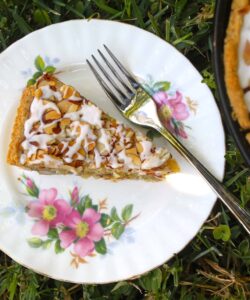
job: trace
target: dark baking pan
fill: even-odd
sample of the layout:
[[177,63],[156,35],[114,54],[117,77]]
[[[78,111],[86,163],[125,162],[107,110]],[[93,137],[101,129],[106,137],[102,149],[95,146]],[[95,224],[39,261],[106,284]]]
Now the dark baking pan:
[[224,41],[226,30],[228,23],[231,5],[231,0],[216,0],[216,7],[214,27],[213,48],[213,63],[219,98],[221,103],[221,107],[223,112],[226,125],[229,129],[238,147],[249,167],[250,165],[250,146],[246,140],[244,133],[236,121],[233,120],[232,115],[232,110],[228,96],[224,80],[224,65],[223,61]]

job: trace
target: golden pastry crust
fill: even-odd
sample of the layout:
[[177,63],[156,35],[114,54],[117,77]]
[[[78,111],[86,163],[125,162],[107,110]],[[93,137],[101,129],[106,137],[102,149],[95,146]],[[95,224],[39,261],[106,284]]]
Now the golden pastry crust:
[[34,97],[34,92],[35,88],[34,86],[30,86],[30,87],[25,88],[18,108],[15,120],[12,131],[11,140],[10,144],[9,145],[7,156],[7,162],[12,165],[21,166],[20,161],[19,163],[20,155],[20,145],[24,139],[24,126],[25,122],[28,118],[30,113],[30,106]]
[[244,100],[244,92],[240,84],[238,76],[238,55],[240,36],[243,20],[244,14],[249,11],[250,7],[249,4],[249,0],[233,0],[232,4],[230,17],[225,39],[224,52],[225,79],[227,90],[231,105],[233,109],[233,114],[239,123],[242,129],[250,129],[250,119],[248,110],[246,104]]
[[[26,88],[23,93],[14,124],[11,139],[7,156],[7,162],[12,165],[16,165],[25,169],[35,170],[41,173],[49,173],[64,174],[73,173],[85,177],[92,176],[98,178],[102,178],[115,180],[122,179],[141,179],[153,181],[164,179],[165,175],[171,172],[179,172],[179,166],[167,151],[159,148],[159,155],[163,155],[164,158],[159,166],[146,169],[136,168],[130,172],[122,167],[125,162],[119,162],[120,167],[110,167],[106,157],[112,156],[111,152],[117,157],[120,151],[124,151],[125,158],[130,158],[134,166],[141,166],[144,160],[140,154],[145,150],[140,142],[152,143],[146,137],[121,124],[114,119],[103,112],[92,103],[83,97],[71,86],[66,85],[53,76],[46,74],[39,79],[35,85]],[[112,151],[108,153],[103,153],[104,150],[100,142],[103,137],[102,130],[112,131],[114,142],[110,144]],[[83,120],[81,116],[86,114],[81,109],[85,107],[88,112],[86,116],[92,115],[89,110],[94,108],[99,114],[97,122],[103,122],[103,125],[91,125],[93,120]],[[105,161],[97,166],[96,151],[100,154]],[[75,149],[76,139],[84,138],[79,145],[80,148]],[[156,148],[152,145],[150,155],[146,160],[156,153]],[[119,149],[118,145],[124,138],[129,140]],[[70,157],[64,154],[70,153],[72,149],[76,152]],[[90,134],[89,136],[83,133],[86,129]],[[36,125],[38,120],[33,117],[40,118],[37,127]],[[74,138],[70,137],[73,131]],[[44,141],[42,136],[47,136]],[[33,139],[35,135],[36,140]]]

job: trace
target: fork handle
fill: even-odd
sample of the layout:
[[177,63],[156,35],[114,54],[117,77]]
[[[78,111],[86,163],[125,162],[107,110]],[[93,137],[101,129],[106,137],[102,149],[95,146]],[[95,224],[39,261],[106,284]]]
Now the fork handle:
[[173,147],[179,151],[182,156],[188,160],[199,172],[207,182],[215,193],[216,193],[218,197],[227,207],[231,212],[238,220],[248,233],[250,235],[250,214],[246,210],[241,207],[237,201],[237,198],[232,194],[207,170],[201,162],[197,159],[168,131],[162,126],[156,126],[155,129],[172,144]]

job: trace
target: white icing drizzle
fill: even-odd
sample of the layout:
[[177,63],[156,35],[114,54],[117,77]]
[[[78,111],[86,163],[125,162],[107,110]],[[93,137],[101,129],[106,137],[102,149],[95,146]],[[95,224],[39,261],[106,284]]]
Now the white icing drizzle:
[[[110,155],[108,162],[110,166],[114,169],[121,167],[123,164],[118,162],[117,156],[115,155],[114,150]],[[121,158],[122,160],[122,155]]]
[[32,132],[34,133],[31,133],[32,128],[35,123],[39,121],[42,122],[42,117],[45,111],[49,109],[54,110],[60,113],[60,111],[57,106],[57,105],[52,102],[47,103],[44,105],[42,100],[35,98],[34,99],[32,102],[30,109],[30,118],[27,120],[26,120],[24,128],[24,134],[26,138],[28,138],[34,134],[36,133]]
[[72,120],[79,120],[84,121],[90,124],[95,126],[100,127],[102,126],[101,115],[101,110],[97,107],[93,105],[89,105],[85,103],[84,102],[80,109],[76,112],[73,112],[65,114],[64,118],[69,118]]
[[145,140],[143,141],[141,141],[140,144],[141,144],[143,148],[143,152],[141,153],[140,154],[140,158],[143,160],[150,156],[151,155],[152,143],[152,142]]
[[95,158],[95,164],[98,169],[100,167],[102,162],[103,162],[104,158],[100,155],[99,151],[95,148],[94,150]]
[[55,91],[51,89],[49,85],[44,85],[46,86],[41,86],[40,88],[42,91],[42,98],[44,99],[48,99],[53,96],[58,100],[61,100],[62,99],[62,95],[59,91]]
[[106,129],[101,128],[100,131],[100,137],[98,138],[98,142],[102,144],[103,144],[104,147],[106,151],[111,152],[110,137]]
[[27,155],[25,154],[21,154],[20,159],[20,163],[23,164],[24,164],[27,158]]
[[122,150],[122,151],[118,153],[118,156],[119,160],[123,161],[125,168],[130,169],[138,168],[138,167],[134,165],[131,158],[126,155],[125,150]]
[[[75,121],[71,123],[72,132],[71,130],[71,133],[72,137],[78,136],[77,137],[75,140],[75,142],[70,148],[69,146],[69,150],[66,152],[64,160],[68,163],[72,162],[72,156],[76,153],[78,152],[82,145],[83,140],[84,141],[88,134],[91,130],[89,125],[87,124],[82,124],[78,121]],[[80,129],[80,132],[77,131]]]
[[43,149],[46,150],[48,146],[46,145],[55,138],[55,135],[39,134],[38,135],[34,135],[29,138],[28,140],[24,140],[21,144],[24,150],[27,150],[27,157],[31,157],[34,153],[35,154],[37,150],[37,146],[30,144],[33,142],[35,142],[39,144],[39,149]]
[[61,144],[63,144],[63,148],[62,148],[61,152],[64,152],[65,150],[68,146],[68,141],[61,141]]
[[170,155],[170,153],[163,149],[159,148],[158,148],[154,154],[152,154],[145,159],[142,164],[141,167],[142,170],[146,170],[158,167],[160,166],[169,159]]

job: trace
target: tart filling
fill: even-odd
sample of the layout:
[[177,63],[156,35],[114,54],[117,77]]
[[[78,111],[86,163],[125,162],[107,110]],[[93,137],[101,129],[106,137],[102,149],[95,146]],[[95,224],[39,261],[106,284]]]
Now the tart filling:
[[231,10],[225,41],[224,52],[225,80],[227,91],[233,111],[233,116],[238,122],[241,127],[246,133],[246,139],[250,141],[250,87],[250,35],[249,37],[250,29],[250,4],[249,0],[233,0]]
[[238,65],[238,74],[241,87],[243,89],[244,93],[244,99],[249,113],[250,111],[250,11],[249,11],[245,14],[244,14],[241,31],[240,36],[239,50],[238,57],[239,62]]
[[85,177],[90,176],[100,177],[113,179],[140,178],[151,180],[159,180],[164,178],[169,172],[178,171],[178,165],[172,158],[167,149],[154,146],[150,140],[140,132],[136,132],[107,115],[94,104],[80,95],[73,87],[62,83],[54,76],[46,74],[39,79],[35,85],[26,88],[23,95],[15,123],[7,160],[11,164],[41,172],[75,173]]

